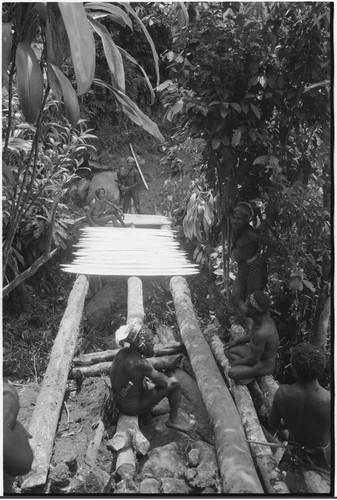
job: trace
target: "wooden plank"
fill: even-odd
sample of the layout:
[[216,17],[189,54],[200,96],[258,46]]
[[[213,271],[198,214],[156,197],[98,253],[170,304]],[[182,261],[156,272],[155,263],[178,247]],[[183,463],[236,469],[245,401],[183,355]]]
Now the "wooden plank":
[[229,494],[260,494],[264,493],[251,456],[250,451],[238,412],[209,347],[201,331],[193,309],[189,290],[186,280],[181,277],[175,277],[170,280],[170,289],[173,297],[177,319],[182,339],[185,345],[196,379],[210,419],[214,434],[216,450],[222,484],[222,493]]
[[48,365],[34,409],[29,427],[29,433],[33,436],[30,443],[34,453],[34,458],[31,471],[25,477],[21,486],[23,490],[45,484],[47,477],[57,427],[66,387],[69,371],[75,351],[85,298],[89,285],[88,279],[82,275],[77,277],[69,297],[66,309],[60,324],[59,330],[52,349]]

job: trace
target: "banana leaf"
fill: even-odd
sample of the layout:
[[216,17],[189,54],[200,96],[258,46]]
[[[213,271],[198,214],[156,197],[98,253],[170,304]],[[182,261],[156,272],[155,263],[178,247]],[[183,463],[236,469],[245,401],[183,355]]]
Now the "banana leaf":
[[94,37],[84,8],[83,3],[69,2],[58,2],[69,40],[71,51],[72,60],[76,77],[77,85],[77,95],[82,95],[90,89],[93,80],[95,69],[95,61],[96,53]]

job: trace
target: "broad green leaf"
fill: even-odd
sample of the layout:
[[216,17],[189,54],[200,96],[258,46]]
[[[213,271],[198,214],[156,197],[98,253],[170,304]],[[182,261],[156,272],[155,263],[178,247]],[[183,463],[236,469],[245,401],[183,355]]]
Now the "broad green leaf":
[[[144,69],[138,63],[127,51],[122,48],[118,46],[117,46],[121,54],[132,62],[139,67],[143,74],[145,80],[149,88],[151,96],[151,104],[153,104],[155,99],[154,91],[148,76]],[[168,82],[163,82],[166,83]],[[158,91],[158,86],[157,89]]]
[[56,65],[48,63],[54,72],[58,80],[61,87],[62,92],[66,111],[70,123],[74,126],[77,124],[80,117],[80,112],[79,105],[76,93],[70,82],[60,69]]
[[12,37],[13,39],[12,31],[11,26],[12,28],[12,23],[4,23],[3,21],[2,26],[2,73],[3,75],[7,75],[6,71],[10,62],[10,59],[12,47]]
[[157,52],[154,44],[152,39],[145,26],[141,20],[137,15],[130,5],[127,3],[123,3],[123,7],[133,16],[134,16],[136,20],[139,24],[151,48],[155,65],[155,69],[157,77],[156,86],[158,86],[160,81],[159,66],[159,60]]
[[265,165],[269,163],[269,157],[268,155],[264,155],[259,157],[254,160],[253,165],[260,164]]
[[250,106],[253,112],[258,119],[260,119],[260,112],[257,107],[253,104],[250,104]]
[[212,141],[212,149],[214,150],[218,149],[221,143],[221,139],[219,138],[213,138]]
[[241,113],[241,106],[237,103],[230,103],[230,104],[234,110],[235,109],[238,113]]
[[241,134],[242,136],[241,130],[237,129],[234,132],[231,143],[233,147],[235,147],[239,145],[241,140]]
[[17,85],[17,90],[19,98],[19,102],[24,116],[29,123],[35,123],[38,118],[43,98],[43,79],[39,63],[33,49],[25,42],[20,42],[17,47],[15,60],[17,75],[16,81]]
[[70,44],[72,60],[76,77],[77,85],[77,95],[83,95],[90,87],[93,80],[95,68],[95,59],[96,53],[94,37],[87,18],[83,3],[67,2],[58,2],[68,36]]
[[167,120],[171,122],[175,115],[179,113],[183,108],[184,104],[183,99],[179,99],[169,111],[166,116]]
[[[84,8],[88,11],[98,11],[107,12],[113,21],[117,22],[119,24],[124,27],[126,25],[133,31],[132,23],[130,19],[126,13],[119,7],[109,3],[87,3]],[[96,14],[94,12],[90,12],[92,17],[96,19]]]
[[185,5],[184,2],[178,2],[177,7],[178,15],[177,17],[180,28],[185,28],[187,29],[189,25],[189,15]]
[[30,151],[32,146],[32,142],[33,141],[24,139],[17,137],[13,137],[9,138],[8,148],[12,150],[20,152],[21,151]]
[[45,32],[46,40],[47,62],[54,64],[59,67],[62,67],[63,62],[70,56],[70,47],[66,29],[58,4],[53,2],[48,2],[46,9],[46,28]]
[[112,39],[108,31],[105,26],[95,20],[89,15],[88,16],[89,20],[92,26],[97,33],[101,38],[105,54],[112,77],[112,84],[124,93],[125,91],[125,78],[124,67],[122,58],[121,54],[119,50]]
[[148,132],[155,137],[159,139],[160,142],[164,142],[164,138],[160,132],[157,125],[146,115],[142,112],[134,102],[127,96],[117,89],[114,88],[109,84],[98,79],[94,79],[94,83],[101,86],[105,87],[111,91],[120,105],[121,105],[123,111],[126,115],[129,118],[135,123],[143,128]]

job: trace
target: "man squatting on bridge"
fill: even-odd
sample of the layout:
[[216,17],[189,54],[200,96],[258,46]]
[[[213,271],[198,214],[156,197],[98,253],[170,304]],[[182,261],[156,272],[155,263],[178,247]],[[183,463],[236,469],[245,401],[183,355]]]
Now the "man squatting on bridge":
[[[232,295],[233,304],[241,322],[245,323],[244,314],[244,304],[247,297],[256,291],[263,290],[267,282],[267,267],[266,263],[271,254],[277,249],[278,244],[270,238],[261,234],[255,229],[249,223],[253,215],[253,210],[250,204],[245,202],[240,202],[237,205],[231,218],[231,223],[233,231],[233,236],[231,248],[231,252],[232,258],[238,263],[238,272],[233,286]],[[264,253],[261,253],[261,248],[265,247]]]
[[[175,377],[168,377],[154,369],[152,365],[144,356],[154,356],[154,338],[152,333],[146,326],[134,325],[128,325],[116,331],[116,341],[122,348],[113,360],[110,373],[111,384],[114,400],[123,414],[132,416],[143,414],[151,409],[166,396],[169,402],[170,412],[166,425],[175,429],[187,432],[190,428],[189,424],[181,420],[178,414],[181,397],[181,384]],[[146,378],[152,382],[152,387],[147,383]],[[130,345],[127,347],[123,347],[125,343]]]
[[136,213],[141,213],[140,204],[140,199],[139,195],[140,187],[142,183],[141,177],[136,167],[136,163],[133,157],[131,156],[126,159],[126,166],[120,166],[117,176],[117,181],[120,192],[120,199],[119,203],[122,204],[124,213],[128,213],[130,209],[131,204],[131,200],[133,200],[134,205]]
[[91,202],[86,216],[91,226],[103,226],[109,222],[112,222],[115,227],[119,227],[118,221],[123,227],[129,227],[130,225],[125,224],[124,220],[124,215],[121,209],[115,204],[110,201],[106,198],[106,193],[103,187],[99,186],[95,191],[95,196]]
[[29,443],[31,436],[17,419],[18,413],[20,408],[19,397],[16,390],[7,382],[3,382],[3,488],[4,494],[11,494],[15,493],[12,487],[15,477],[27,474],[31,470],[31,466],[33,461],[33,453]]
[[280,463],[281,469],[293,471],[296,466],[305,466],[310,469],[329,472],[331,457],[330,434],[331,417],[330,406],[330,393],[319,384],[318,379],[322,376],[326,363],[324,354],[311,344],[305,343],[300,343],[293,348],[291,356],[291,369],[293,374],[298,380],[294,383],[281,385],[275,393],[271,411],[268,421],[268,425],[271,430],[278,430],[287,429],[289,433],[288,445]]
[[244,308],[247,326],[245,334],[225,346],[225,353],[231,364],[231,368],[229,371],[229,376],[241,384],[247,384],[259,376],[272,373],[274,371],[276,363],[276,355],[279,345],[279,338],[276,326],[268,311],[270,306],[270,301],[269,296],[265,293],[260,291],[256,291],[247,298]]

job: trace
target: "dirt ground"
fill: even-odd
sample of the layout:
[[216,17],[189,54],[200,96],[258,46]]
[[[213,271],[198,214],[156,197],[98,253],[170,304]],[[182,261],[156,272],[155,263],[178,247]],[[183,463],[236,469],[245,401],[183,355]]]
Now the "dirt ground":
[[[68,253],[59,260],[51,262],[34,277],[27,285],[32,295],[32,303],[30,309],[19,312],[9,307],[4,314],[4,375],[18,389],[21,405],[19,419],[27,429],[48,361],[48,356],[58,329],[75,276],[61,273],[59,266],[60,260],[64,262],[71,257]],[[29,493],[48,494],[97,493],[96,485],[82,484],[87,448],[94,436],[97,423],[102,416],[105,400],[109,393],[109,378],[105,376],[85,378],[80,390],[71,379],[68,384],[58,426],[47,484],[45,488]],[[141,430],[154,449],[175,442],[182,460],[187,463],[188,454],[196,442],[201,440],[213,445],[213,438],[205,409],[199,398],[194,395],[193,377],[189,383],[184,382],[180,416],[191,424],[191,431],[189,435],[168,428],[165,424],[168,415],[153,416],[141,422]],[[142,171],[150,176],[149,189],[141,192],[142,213],[161,213],[167,215],[188,186],[190,180],[186,178],[175,187],[176,181],[167,183],[169,171],[159,165],[161,154],[156,145],[149,143],[136,143],[133,148],[143,161]],[[84,316],[82,321],[76,354],[98,351],[115,348],[113,333],[126,319],[127,280],[123,278],[111,278],[116,291],[116,305],[103,330],[97,330],[90,325]],[[160,324],[171,326],[177,338],[179,334],[167,278],[144,278],[143,282],[145,322],[151,329]],[[210,318],[208,303],[208,277],[201,275],[187,278],[201,327],[206,326]],[[114,469],[116,456],[106,446],[104,438],[98,454],[96,467],[109,476]],[[129,155],[127,148],[118,153],[110,146],[110,159],[115,165]],[[19,494],[21,480],[14,484]],[[140,470],[145,458],[139,460],[138,466]],[[201,492],[201,487],[189,490]],[[216,485],[209,491],[216,493]],[[109,150],[106,139],[103,146]],[[105,437],[109,437],[110,428]],[[189,367],[188,372],[193,375]]]

